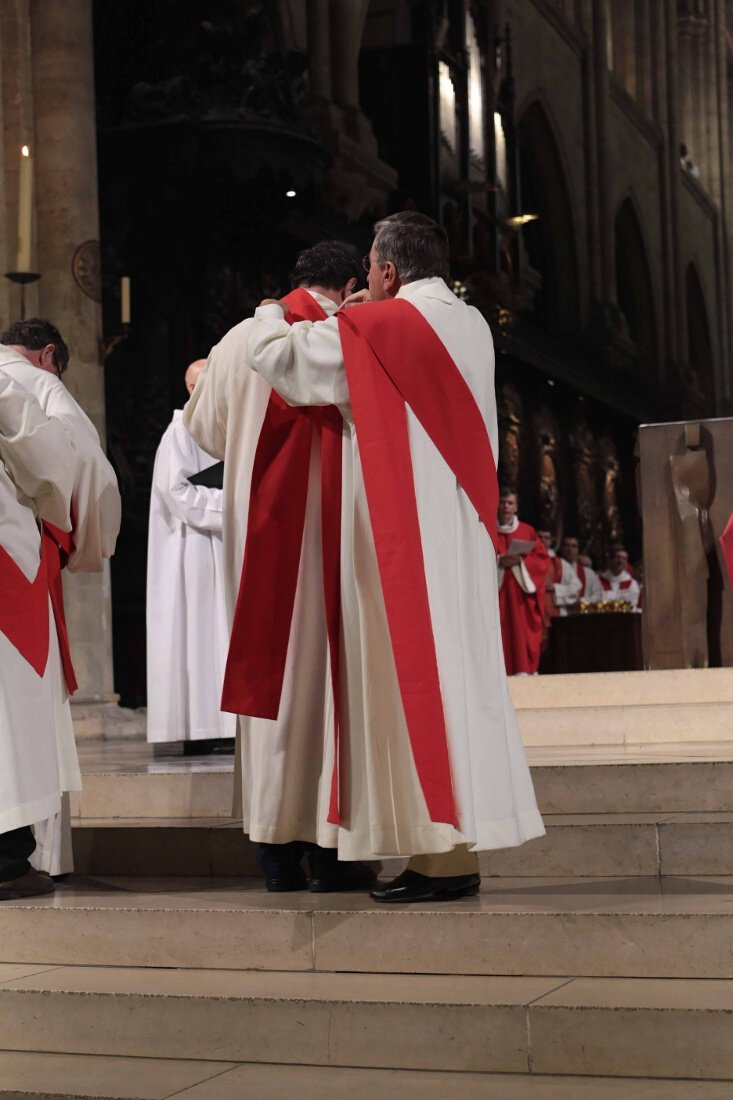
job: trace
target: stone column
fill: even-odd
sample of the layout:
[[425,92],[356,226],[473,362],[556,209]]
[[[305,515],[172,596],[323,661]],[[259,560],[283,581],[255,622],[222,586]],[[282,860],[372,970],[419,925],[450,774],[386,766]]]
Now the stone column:
[[339,106],[347,110],[357,111],[359,107],[358,61],[369,0],[351,0],[346,5],[339,0],[330,0],[332,93],[334,102]]
[[[37,257],[42,280],[39,286],[41,313],[57,324],[70,348],[71,364],[64,381],[104,436],[104,382],[99,350],[101,318],[98,237],[99,229],[91,0],[68,0],[61,4],[30,0],[32,64],[35,134]],[[67,615],[74,661],[80,688],[75,700],[78,706],[114,702],[113,687],[110,583],[108,568],[103,573],[70,576],[65,579]]]
[[307,18],[307,35],[310,91],[311,99],[314,103],[331,101],[332,94],[331,85],[331,60],[328,0],[307,0],[306,14]]

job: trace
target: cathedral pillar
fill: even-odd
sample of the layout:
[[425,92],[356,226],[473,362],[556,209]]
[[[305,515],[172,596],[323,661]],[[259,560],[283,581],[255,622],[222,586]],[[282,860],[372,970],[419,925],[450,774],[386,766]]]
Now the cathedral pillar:
[[[104,438],[104,379],[100,359],[101,309],[94,74],[91,0],[67,0],[63,5],[41,0],[30,0],[30,43],[32,62],[36,212],[37,270],[43,275],[39,287],[39,312],[58,326],[70,349],[70,368],[63,379]],[[80,707],[113,701],[111,609],[109,569],[99,574],[80,574],[65,577],[67,617],[75,667],[80,688],[74,702]]]

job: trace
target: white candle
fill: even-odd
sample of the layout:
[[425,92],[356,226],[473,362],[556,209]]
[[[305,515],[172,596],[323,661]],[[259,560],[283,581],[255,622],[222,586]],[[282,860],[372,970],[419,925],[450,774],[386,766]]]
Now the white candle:
[[121,324],[130,324],[131,318],[131,282],[128,276],[121,277],[120,291],[121,313]]
[[24,145],[21,150],[19,178],[18,203],[18,241],[16,271],[21,272],[29,272],[31,268],[31,252],[33,197],[33,163],[29,147]]

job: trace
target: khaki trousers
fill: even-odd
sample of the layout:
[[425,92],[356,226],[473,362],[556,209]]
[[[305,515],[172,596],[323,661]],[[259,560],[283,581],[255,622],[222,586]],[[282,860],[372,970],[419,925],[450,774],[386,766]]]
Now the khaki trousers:
[[479,873],[479,864],[477,852],[469,850],[468,845],[457,845],[452,851],[436,854],[418,855],[410,858],[407,869],[426,876],[438,878],[471,875]]

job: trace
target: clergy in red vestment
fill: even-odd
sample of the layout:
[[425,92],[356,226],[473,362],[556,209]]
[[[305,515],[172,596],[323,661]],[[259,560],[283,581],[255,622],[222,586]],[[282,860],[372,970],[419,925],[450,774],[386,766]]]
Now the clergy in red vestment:
[[501,493],[499,503],[498,549],[499,579],[499,602],[504,653],[507,675],[536,674],[539,665],[545,618],[545,588],[550,559],[547,548],[533,527],[519,520],[517,515],[518,501],[517,495],[513,490],[505,489]]
[[[413,211],[378,222],[367,259],[369,290],[361,303],[326,320],[288,325],[281,302],[266,302],[258,309],[248,335],[247,361],[291,405],[336,407],[341,417],[341,447],[322,500],[333,520],[323,528],[324,570],[334,704],[335,764],[327,822],[321,824],[322,843],[334,844],[343,859],[409,855],[408,869],[393,882],[371,894],[379,901],[402,902],[459,897],[479,889],[477,851],[518,845],[543,832],[504,669],[498,610],[496,540],[498,434],[491,332],[480,312],[455,296],[447,285],[447,237],[437,223]],[[248,676],[266,645],[275,651],[288,616],[262,621],[258,652],[240,654],[236,666],[255,712],[275,716],[278,710],[277,679]],[[278,590],[283,591],[290,566],[274,544],[270,552],[282,559]],[[286,497],[294,490],[293,475],[281,477]]]

